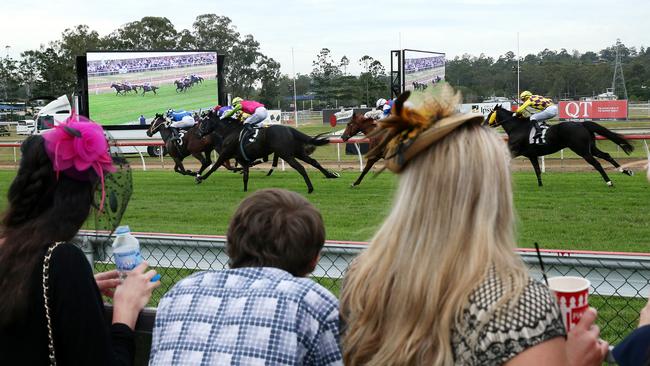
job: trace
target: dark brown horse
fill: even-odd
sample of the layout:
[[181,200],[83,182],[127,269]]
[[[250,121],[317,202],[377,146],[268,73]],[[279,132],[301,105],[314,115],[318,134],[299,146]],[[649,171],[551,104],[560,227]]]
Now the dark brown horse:
[[[359,114],[354,114],[348,123],[344,132],[341,137],[343,141],[347,141],[354,136],[361,132],[366,136],[369,136],[376,127],[376,121],[371,118],[367,118]],[[375,163],[384,157],[383,152],[374,157],[367,159],[366,164],[361,174],[352,185],[353,187],[359,185],[364,177]],[[382,140],[382,136],[371,136],[369,139],[369,149],[372,150]]]
[[[180,146],[174,142],[172,131],[169,126],[170,122],[166,120],[162,114],[157,114],[147,132],[147,136],[151,137],[159,131],[165,144],[165,148],[175,163],[174,170],[178,173],[184,175],[200,176],[204,170],[212,164],[211,154],[213,150],[220,154],[222,139],[217,135],[213,133],[199,138],[199,125],[197,124],[185,132]],[[196,172],[185,169],[182,162],[184,158],[191,155],[201,162],[201,168]],[[233,169],[228,160],[225,160],[223,165],[228,169],[234,171],[238,169]]]

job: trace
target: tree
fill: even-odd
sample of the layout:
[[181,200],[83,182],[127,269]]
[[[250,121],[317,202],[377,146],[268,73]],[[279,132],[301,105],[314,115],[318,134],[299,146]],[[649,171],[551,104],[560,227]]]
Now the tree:
[[25,88],[25,93],[27,98],[31,98],[34,94],[34,90],[36,82],[39,79],[40,73],[38,65],[38,52],[31,50],[21,53],[21,59],[18,70],[21,82]]
[[347,67],[348,67],[350,62],[348,58],[344,55],[341,59],[339,63],[339,68],[343,70],[342,71],[343,75],[347,75]]
[[128,23],[121,28],[117,30],[118,45],[120,50],[156,50],[173,49],[177,46],[178,33],[169,19],[165,17],[155,17],[150,16],[141,18],[141,20]]

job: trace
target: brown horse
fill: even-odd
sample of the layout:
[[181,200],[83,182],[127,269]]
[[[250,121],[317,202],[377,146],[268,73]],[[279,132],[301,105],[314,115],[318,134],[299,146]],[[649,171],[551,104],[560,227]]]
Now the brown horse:
[[[367,118],[359,114],[354,114],[348,123],[344,132],[341,137],[343,141],[347,141],[352,137],[361,132],[366,136],[369,136],[376,127],[376,121],[371,118]],[[384,157],[383,152],[374,157],[368,158],[365,166],[361,174],[352,185],[352,187],[359,185],[364,177],[375,163]],[[373,136],[369,137],[369,149],[372,150],[382,139],[382,135],[378,136]]]
[[[169,126],[170,122],[166,120],[162,114],[156,114],[155,118],[147,132],[147,136],[151,137],[159,131],[165,144],[166,150],[175,162],[174,171],[180,174],[185,175],[200,176],[204,170],[212,164],[211,155],[212,151],[220,152],[222,140],[218,135],[213,133],[199,138],[199,123],[185,132],[180,146],[174,142],[172,131]],[[201,168],[196,172],[185,169],[182,162],[184,158],[191,155],[201,162]],[[240,170],[232,167],[227,159],[223,165],[229,170],[233,171]]]

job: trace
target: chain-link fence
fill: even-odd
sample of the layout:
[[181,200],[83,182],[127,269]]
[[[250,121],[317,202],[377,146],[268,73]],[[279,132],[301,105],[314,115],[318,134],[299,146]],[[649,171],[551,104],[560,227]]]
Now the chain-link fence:
[[[598,309],[602,337],[611,343],[616,343],[637,326],[639,311],[645,303],[650,291],[650,255],[638,254],[579,252],[548,250],[541,253],[548,277],[566,275],[586,277],[591,283],[590,304]],[[193,235],[136,234],[140,241],[143,256],[161,275],[162,285],[156,290],[149,306],[156,307],[159,300],[176,282],[196,271],[203,270],[220,270],[228,267],[228,258],[225,252],[225,237]],[[342,279],[348,266],[357,255],[367,246],[363,243],[339,242],[327,242],[324,248],[317,268],[311,277],[338,296],[340,290]],[[97,237],[93,234],[81,234],[79,243],[96,270],[105,270],[112,267],[111,240],[106,237]],[[535,251],[523,249],[518,252],[529,267],[532,277],[543,280]]]

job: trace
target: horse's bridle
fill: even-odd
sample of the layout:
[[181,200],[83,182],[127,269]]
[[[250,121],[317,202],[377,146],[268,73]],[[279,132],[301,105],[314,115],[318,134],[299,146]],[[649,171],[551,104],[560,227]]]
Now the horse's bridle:
[[[499,108],[504,109],[501,107],[495,107],[490,113],[487,118],[487,123],[489,127],[497,127],[503,124],[504,121],[498,121],[497,118],[497,108]],[[515,116],[514,115],[509,118],[515,118]]]
[[152,135],[158,132],[163,125],[164,124],[168,122],[165,118],[161,116],[162,117],[157,117],[152,123],[149,129],[150,134]]

